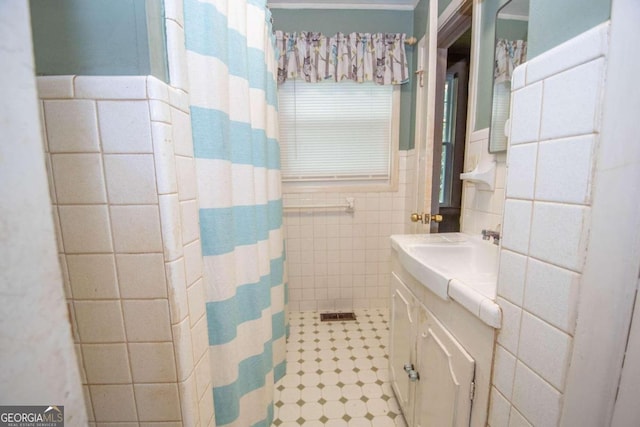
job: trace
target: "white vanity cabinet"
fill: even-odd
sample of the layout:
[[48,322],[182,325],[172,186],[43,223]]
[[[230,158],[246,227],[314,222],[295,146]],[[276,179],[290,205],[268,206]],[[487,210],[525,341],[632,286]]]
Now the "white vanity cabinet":
[[491,368],[495,330],[452,300],[445,300],[433,293],[407,272],[393,255],[391,280],[390,319],[390,341],[389,356],[391,384],[409,427],[439,427],[486,426]]

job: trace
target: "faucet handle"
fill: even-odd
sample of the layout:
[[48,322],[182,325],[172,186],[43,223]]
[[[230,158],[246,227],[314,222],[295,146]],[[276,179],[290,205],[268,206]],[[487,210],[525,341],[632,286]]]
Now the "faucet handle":
[[492,238],[493,239],[493,243],[497,245],[499,244],[500,237],[500,233],[499,231],[495,231],[483,229],[481,232],[483,241],[484,240],[488,240]]

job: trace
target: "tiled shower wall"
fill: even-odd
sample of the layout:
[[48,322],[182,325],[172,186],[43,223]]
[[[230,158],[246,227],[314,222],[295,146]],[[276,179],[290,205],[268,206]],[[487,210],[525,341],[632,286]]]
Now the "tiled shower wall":
[[512,118],[506,189],[506,197],[498,288],[498,302],[503,312],[503,323],[497,341],[489,423],[492,427],[521,426],[554,426],[560,424],[566,379],[572,352],[579,290],[589,235],[591,202],[591,184],[594,167],[594,153],[599,137],[601,112],[599,108],[605,75],[609,23],[605,23],[536,58],[515,70],[513,77]]
[[[390,264],[390,236],[407,232],[409,215],[405,207],[413,199],[414,159],[413,151],[400,151],[399,166],[399,181],[397,191],[350,193],[326,192],[306,193],[284,192],[283,199],[285,210],[284,219],[289,285],[289,309],[293,311],[319,310],[323,311],[386,307],[388,303]],[[348,196],[355,198],[355,208],[352,213],[342,209],[287,210],[286,206],[305,205],[343,204]]]
[[107,77],[59,76],[38,78],[39,95],[42,101],[44,132],[54,216],[58,229],[60,259],[90,421],[98,426],[113,422],[126,422],[130,425],[213,425],[213,406],[202,274],[195,175],[187,94],[152,77]]

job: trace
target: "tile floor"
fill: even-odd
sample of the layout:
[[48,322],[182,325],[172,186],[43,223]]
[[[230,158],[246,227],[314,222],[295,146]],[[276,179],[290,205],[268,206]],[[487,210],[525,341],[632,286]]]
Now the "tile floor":
[[290,312],[290,334],[287,344],[287,374],[276,384],[274,421],[273,427],[292,427],[302,425],[306,427],[406,427],[405,423],[389,383],[387,346],[388,340],[388,309],[355,310],[357,321],[320,322],[319,312]]

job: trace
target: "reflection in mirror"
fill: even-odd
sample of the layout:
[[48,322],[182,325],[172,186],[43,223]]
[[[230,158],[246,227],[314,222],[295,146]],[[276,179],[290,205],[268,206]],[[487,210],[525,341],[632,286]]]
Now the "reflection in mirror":
[[511,0],[499,9],[496,18],[494,63],[493,97],[489,141],[489,153],[504,152],[507,148],[507,138],[505,134],[505,125],[509,117],[510,109],[511,78],[513,70],[519,65],[526,62],[529,6],[529,0]]

